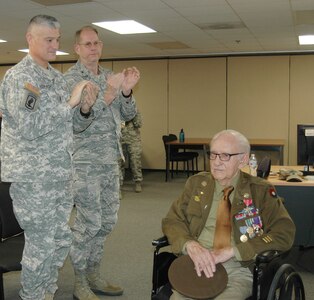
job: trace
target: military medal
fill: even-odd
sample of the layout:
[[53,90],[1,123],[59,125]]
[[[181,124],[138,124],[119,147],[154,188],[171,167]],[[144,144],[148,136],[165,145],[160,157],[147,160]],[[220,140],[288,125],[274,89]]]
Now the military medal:
[[247,227],[247,230],[246,230],[249,235],[253,233],[254,231],[255,230],[251,227]]
[[247,226],[240,226],[240,227],[239,229],[242,235],[240,237],[240,241],[244,243],[247,242],[248,238],[246,235],[247,230]]
[[244,198],[244,200],[243,201],[246,206],[247,207],[252,205],[252,199]]
[[251,239],[255,237],[256,234],[255,233],[253,221],[253,218],[248,218],[250,219],[246,219],[245,222],[247,226],[247,233],[249,234],[249,238]]
[[246,235],[241,235],[240,240],[240,241],[244,243],[247,242],[248,238]]

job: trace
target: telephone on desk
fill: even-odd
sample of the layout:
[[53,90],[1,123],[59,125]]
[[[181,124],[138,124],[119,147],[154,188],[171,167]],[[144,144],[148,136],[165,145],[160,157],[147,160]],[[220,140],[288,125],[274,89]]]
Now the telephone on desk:
[[[304,170],[300,171],[303,173],[303,176],[312,176],[314,175],[314,171],[312,169],[310,172],[310,168],[309,165],[305,165],[307,166],[304,166]],[[313,166],[314,168],[314,165]]]

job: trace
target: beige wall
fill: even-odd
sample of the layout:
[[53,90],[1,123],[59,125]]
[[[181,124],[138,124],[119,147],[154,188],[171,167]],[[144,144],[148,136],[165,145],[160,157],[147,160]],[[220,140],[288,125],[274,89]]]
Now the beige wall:
[[290,79],[290,112],[289,114],[290,118],[289,127],[290,131],[289,136],[289,160],[290,164],[296,164],[297,142],[297,124],[314,124],[314,58],[313,54],[308,56],[297,56],[291,57],[291,64],[290,68],[291,72]]
[[[181,128],[183,128],[185,133],[185,138],[194,137],[210,137],[226,127],[226,58],[199,58],[197,59],[191,59],[169,60],[169,67],[168,109],[168,132],[178,135]],[[199,167],[203,166],[203,156],[199,155]]]
[[185,133],[185,137],[208,137],[225,128],[226,124],[226,58],[202,58],[198,59],[169,60],[169,131],[178,135],[181,128],[184,128]]
[[[151,169],[164,169],[165,165],[164,159],[165,155],[161,138],[163,134],[172,133],[178,134],[180,129],[184,128],[187,137],[210,137],[216,132],[222,129],[231,128],[241,131],[250,138],[276,138],[285,140],[285,163],[296,164],[296,124],[314,124],[314,106],[313,102],[314,86],[313,82],[314,74],[314,55],[284,55],[280,56],[215,57],[200,58],[115,61],[108,61],[100,63],[105,67],[112,69],[116,72],[128,66],[136,66],[141,72],[141,79],[134,92],[138,106],[143,116],[142,138],[143,142],[143,167]],[[73,64],[56,64],[58,69],[64,72]],[[9,67],[3,65],[0,69],[0,79]]]
[[[289,56],[269,56],[263,57],[260,56],[256,57],[233,57],[228,59],[228,73],[227,116],[227,127],[240,131],[249,138],[274,139],[284,139],[286,142],[285,152],[286,162],[288,155],[289,115]],[[279,159],[275,157],[272,160],[278,163]]]

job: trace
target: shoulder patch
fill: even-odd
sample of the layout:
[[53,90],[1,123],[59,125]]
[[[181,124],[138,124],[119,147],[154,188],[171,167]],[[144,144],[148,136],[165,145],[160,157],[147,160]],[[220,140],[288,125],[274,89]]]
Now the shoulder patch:
[[272,197],[276,198],[277,197],[277,193],[275,189],[276,188],[270,187],[269,189],[269,193]]
[[37,108],[40,96],[40,93],[38,88],[27,82],[24,83],[25,94],[23,102],[23,105],[27,110],[32,111],[36,110]]
[[25,106],[26,109],[30,110],[34,110],[36,106],[37,98],[34,94],[30,93],[26,95]]

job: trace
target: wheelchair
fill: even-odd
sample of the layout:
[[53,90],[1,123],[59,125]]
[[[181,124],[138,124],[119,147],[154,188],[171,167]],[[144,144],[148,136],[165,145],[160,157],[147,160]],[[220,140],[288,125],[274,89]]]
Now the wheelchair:
[[[253,271],[253,276],[252,295],[244,300],[305,300],[305,295],[303,281],[299,274],[292,265],[284,262],[288,252],[283,253],[273,250],[260,253],[256,258]],[[164,236],[151,242],[154,247],[154,249],[151,300],[169,300],[172,293],[171,286],[168,279],[168,270],[171,264],[176,257],[173,253],[166,251],[160,251],[160,249],[169,246],[168,239]]]

